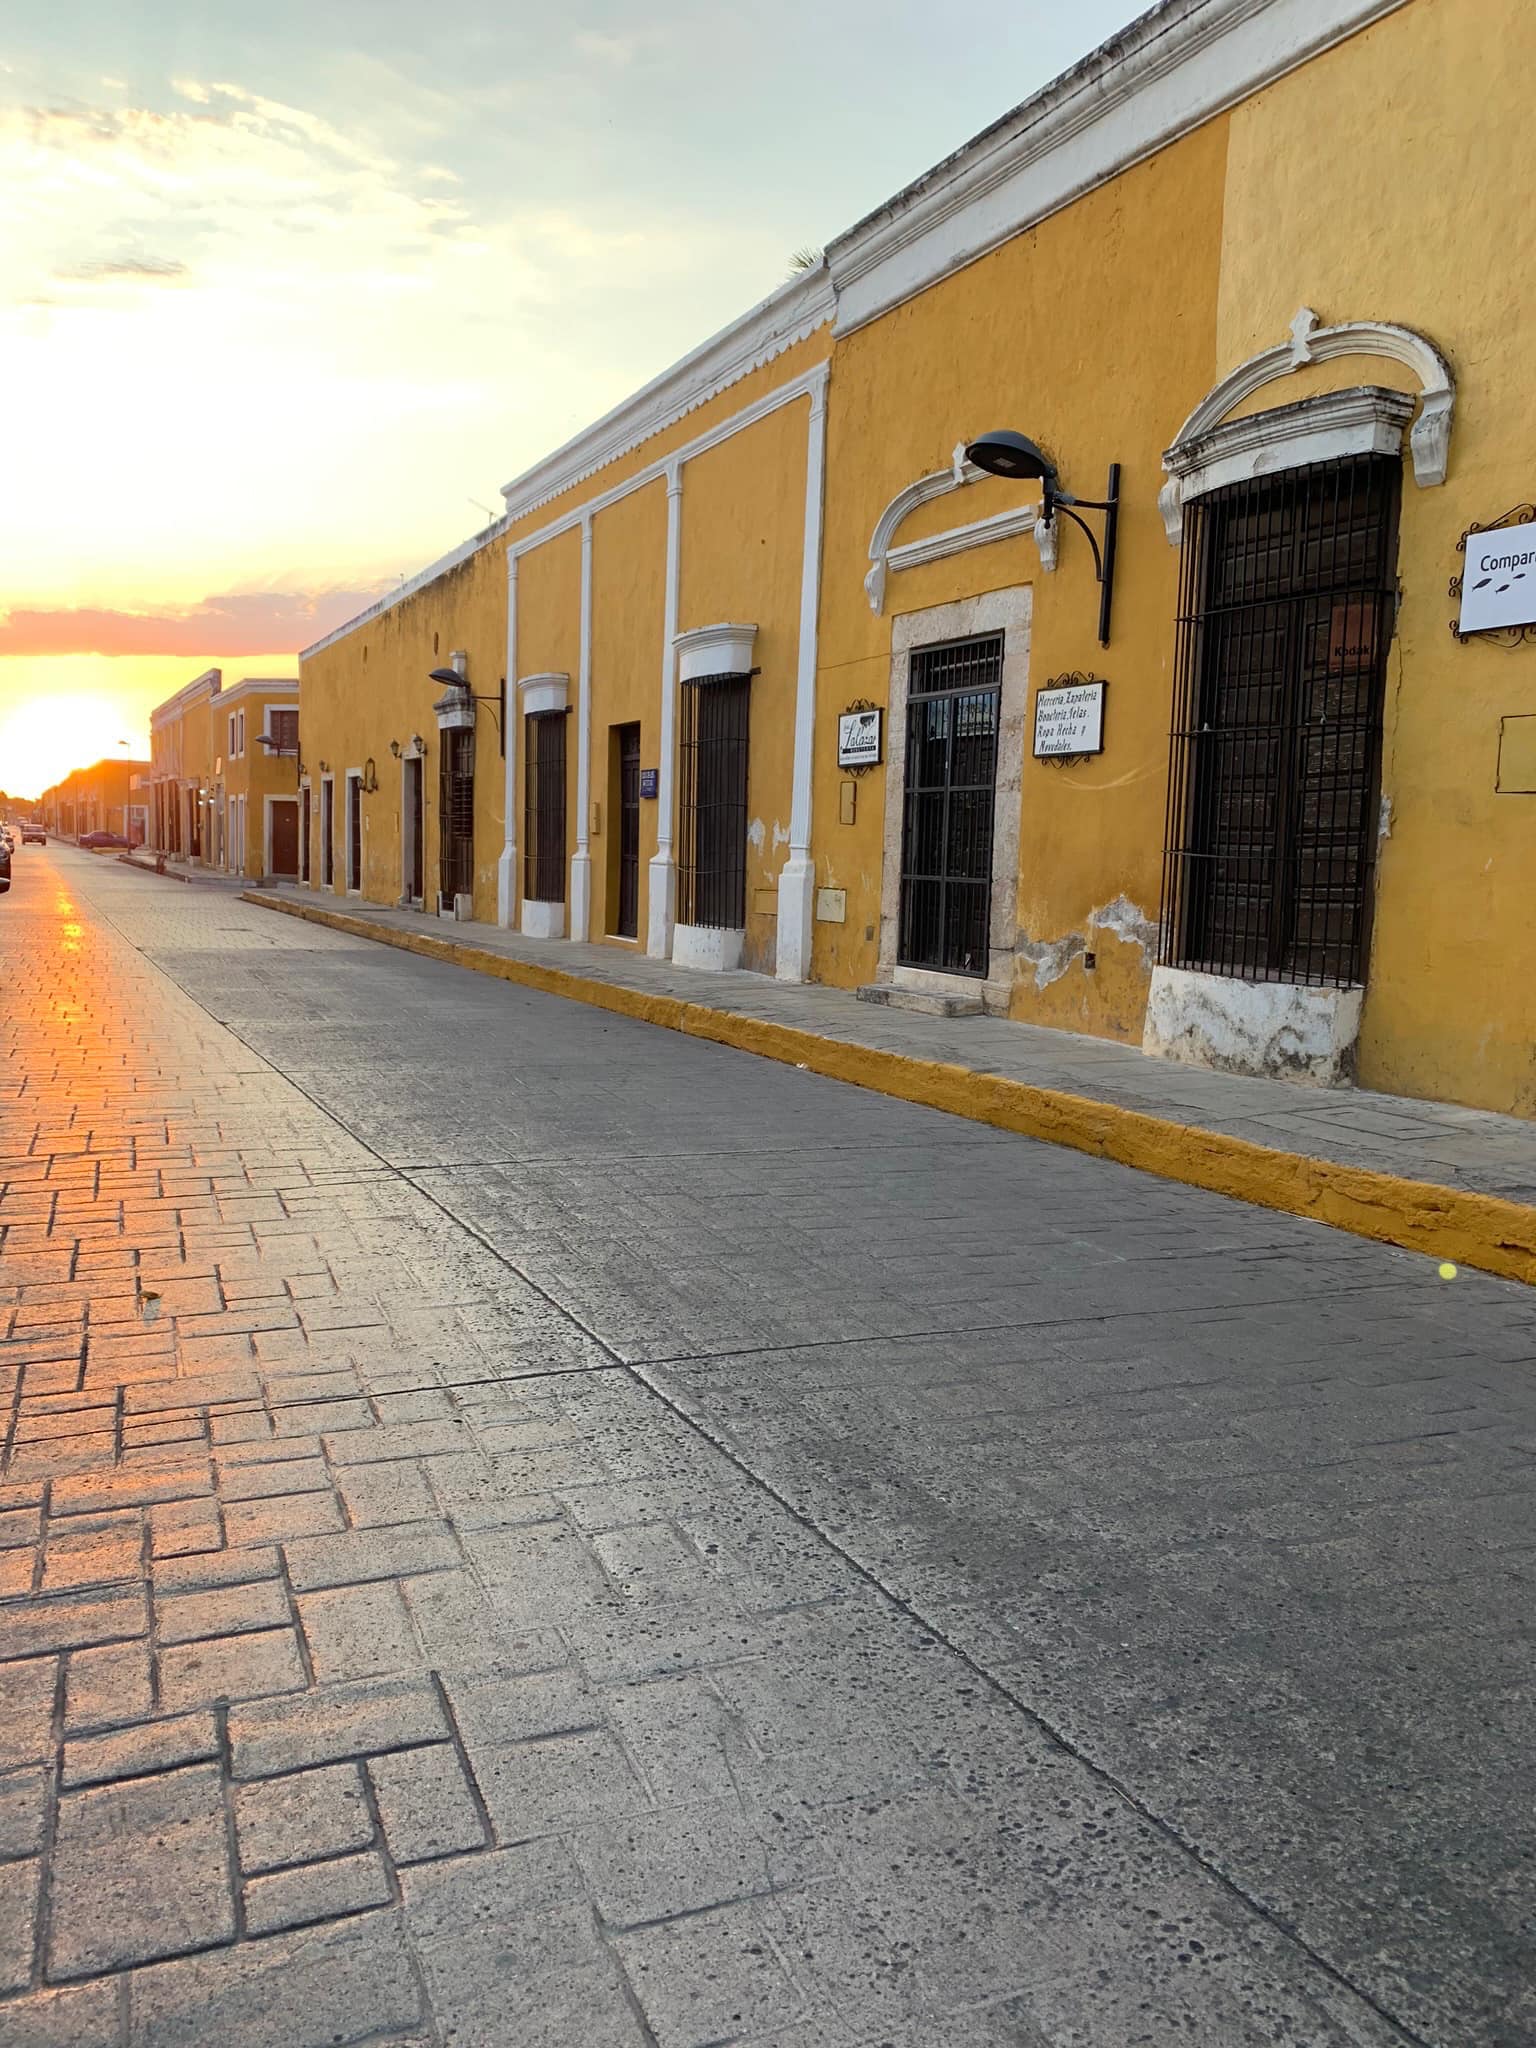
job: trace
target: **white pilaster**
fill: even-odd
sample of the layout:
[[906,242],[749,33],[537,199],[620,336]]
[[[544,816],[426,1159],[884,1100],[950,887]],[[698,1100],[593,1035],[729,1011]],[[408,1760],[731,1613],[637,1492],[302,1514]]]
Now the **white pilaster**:
[[680,581],[680,539],[682,488],[681,464],[674,462],[666,470],[667,500],[667,528],[661,680],[657,803],[658,847],[648,866],[647,954],[652,958],[670,958],[676,921],[677,882],[674,843],[677,682],[675,645]]
[[593,526],[590,514],[581,521],[580,635],[577,719],[577,837],[571,865],[569,938],[584,943],[590,936],[591,894],[590,813],[592,569]]
[[516,746],[520,724],[517,699],[517,594],[518,556],[510,547],[507,554],[507,626],[502,714],[504,757],[504,842],[497,869],[497,923],[504,928],[513,928],[516,920],[517,880],[516,812]]
[[776,958],[776,978],[803,983],[810,975],[816,874],[811,845],[820,563],[825,461],[826,369],[811,389],[808,428],[790,829],[790,852],[779,877]]

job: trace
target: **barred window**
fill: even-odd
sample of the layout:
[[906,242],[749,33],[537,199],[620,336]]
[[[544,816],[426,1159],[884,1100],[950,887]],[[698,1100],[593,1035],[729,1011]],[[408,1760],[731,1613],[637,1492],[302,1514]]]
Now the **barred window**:
[[685,683],[682,690],[681,750],[683,783],[679,854],[679,919],[686,925],[731,929],[745,928],[747,794],[750,676],[722,675]]
[[564,903],[566,870],[566,711],[559,710],[532,714],[526,718],[525,779],[524,892],[530,900],[549,903]]
[[1189,507],[1184,544],[1165,854],[1164,962],[1254,980],[1348,987],[1364,979],[1375,856],[1385,664],[1393,626],[1400,462],[1370,455],[1324,463],[1215,490]]

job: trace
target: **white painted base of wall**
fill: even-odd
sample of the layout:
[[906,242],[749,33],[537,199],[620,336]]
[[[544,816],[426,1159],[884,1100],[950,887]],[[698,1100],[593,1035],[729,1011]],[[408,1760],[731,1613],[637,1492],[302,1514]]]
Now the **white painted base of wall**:
[[746,935],[744,929],[693,926],[678,924],[673,934],[672,959],[675,965],[707,971],[728,971],[740,968]]
[[671,958],[676,919],[677,872],[675,862],[669,853],[658,852],[648,863],[648,902],[646,950],[649,957],[659,959]]
[[591,859],[587,852],[579,850],[572,857],[570,871],[569,907],[570,911],[569,935],[573,942],[585,942],[590,934],[591,890]]
[[781,981],[803,983],[810,979],[815,890],[815,865],[809,857],[791,855],[779,875],[775,975]]
[[565,904],[561,902],[548,902],[525,898],[521,907],[520,929],[523,936],[538,939],[564,938],[565,933]]
[[1283,983],[1261,983],[1158,965],[1153,971],[1143,1035],[1143,1050],[1151,1055],[1228,1072],[1289,1079],[1318,1086],[1345,1086],[1352,1080],[1363,998],[1362,989],[1330,989]]
[[498,859],[497,872],[497,922],[499,927],[510,929],[515,925],[517,857],[515,847],[506,846]]
[[[467,893],[457,894],[450,898],[440,895],[438,899],[438,916],[453,921],[471,921],[473,917],[473,896]],[[347,891],[349,895],[361,894],[356,891]]]

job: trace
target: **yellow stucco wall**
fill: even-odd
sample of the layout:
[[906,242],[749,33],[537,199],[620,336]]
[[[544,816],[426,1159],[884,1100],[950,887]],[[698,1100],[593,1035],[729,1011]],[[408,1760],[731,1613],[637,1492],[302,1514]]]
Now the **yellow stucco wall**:
[[775,963],[778,877],[788,846],[798,647],[808,400],[801,397],[687,465],[684,478],[679,631],[727,621],[757,625],[753,661],[760,671],[751,684],[747,787],[746,934],[744,965],[771,971]]
[[[1405,468],[1399,550],[1402,602],[1388,672],[1382,787],[1391,804],[1391,835],[1381,844],[1372,951],[1361,1035],[1360,1079],[1370,1086],[1536,1115],[1536,797],[1495,794],[1500,716],[1536,713],[1536,648],[1456,642],[1446,628],[1458,609],[1446,586],[1462,565],[1455,546],[1462,531],[1536,495],[1536,389],[1531,382],[1528,312],[1536,249],[1524,83],[1536,66],[1536,11],[1524,0],[1418,0],[1237,109],[1231,119],[1217,345],[1223,367],[1279,339],[1303,302],[1324,320],[1385,319],[1422,331],[1450,358],[1458,386],[1447,483],[1421,492]],[[1270,389],[1272,403],[1325,384],[1412,383],[1398,365],[1350,361]]]
[[[655,766],[658,758],[661,657],[665,593],[666,485],[660,478],[598,514],[593,523],[593,579],[591,795],[598,808],[591,845],[593,880],[591,936],[613,935],[617,925],[619,836],[618,795],[613,728],[639,721],[642,765]],[[657,850],[657,804],[641,803],[637,937],[643,944],[648,908],[647,863]]]
[[[1038,1022],[1137,1040],[1151,965],[1145,942],[1089,925],[1091,914],[1125,896],[1142,919],[1156,922],[1159,892],[1177,558],[1167,546],[1156,504],[1162,449],[1215,375],[1214,314],[1222,224],[1226,123],[1216,121],[838,344],[832,376],[819,666],[815,802],[818,883],[848,891],[845,924],[816,926],[815,976],[847,987],[875,978],[887,770],[875,769],[857,782],[855,823],[840,825],[834,714],[856,698],[887,704],[893,619],[1007,585],[1033,585],[1029,691],[1065,670],[1109,677],[1104,754],[1079,766],[1023,761],[1018,870],[1019,943],[1060,949],[1041,969],[1021,965],[1012,1014]],[[871,534],[884,507],[908,483],[948,465],[956,442],[1004,425],[1041,440],[1078,496],[1102,497],[1111,460],[1122,463],[1122,509],[1111,648],[1097,646],[1098,597],[1087,539],[1063,524],[1058,570],[1042,576],[1034,542],[1026,535],[890,576],[884,616],[872,615],[863,586]],[[989,478],[929,503],[900,526],[898,543],[978,520],[1037,497],[1037,488]]]
[[[396,903],[403,893],[402,762],[391,751],[392,740],[405,752],[416,735],[426,743],[423,781],[426,897],[433,906],[438,885],[440,739],[431,707],[443,690],[428,677],[458,649],[468,654],[467,676],[478,697],[497,697],[505,658],[505,560],[494,541],[417,593],[301,663],[301,746],[304,771],[313,784],[312,877],[319,888],[321,763],[335,776],[336,893],[344,893],[344,777],[372,760],[377,788],[362,795],[362,896],[381,903]],[[476,727],[474,916],[493,921],[496,909],[496,863],[502,846],[502,768],[495,703],[481,703]]]

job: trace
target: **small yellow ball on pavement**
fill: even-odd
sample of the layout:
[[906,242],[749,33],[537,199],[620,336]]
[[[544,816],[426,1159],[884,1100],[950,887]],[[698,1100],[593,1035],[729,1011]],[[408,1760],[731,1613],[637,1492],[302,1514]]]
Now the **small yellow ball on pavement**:
[[1456,1279],[1458,1270],[1455,1264],[1447,1261],[1440,1264],[1438,1269],[1440,1278],[1446,1281]]

